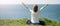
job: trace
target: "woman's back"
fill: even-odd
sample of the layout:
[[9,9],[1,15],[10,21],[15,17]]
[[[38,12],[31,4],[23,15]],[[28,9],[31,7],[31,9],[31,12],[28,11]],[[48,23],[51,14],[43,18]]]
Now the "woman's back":
[[34,12],[32,9],[31,11],[31,19],[32,23],[39,23],[38,17],[40,13],[38,12],[40,11]]

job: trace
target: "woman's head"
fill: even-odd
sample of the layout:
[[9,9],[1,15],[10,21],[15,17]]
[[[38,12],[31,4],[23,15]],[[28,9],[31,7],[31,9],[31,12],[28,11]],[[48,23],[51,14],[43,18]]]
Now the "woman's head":
[[38,5],[37,4],[33,7],[33,11],[36,12],[38,11]]

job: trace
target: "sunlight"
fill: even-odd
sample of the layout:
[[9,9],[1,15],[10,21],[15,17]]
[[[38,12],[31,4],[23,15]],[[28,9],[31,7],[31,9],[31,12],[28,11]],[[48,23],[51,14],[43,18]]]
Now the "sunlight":
[[0,0],[0,4],[21,4],[23,2],[26,4],[45,4],[47,1],[49,5],[50,4],[60,4],[60,0]]

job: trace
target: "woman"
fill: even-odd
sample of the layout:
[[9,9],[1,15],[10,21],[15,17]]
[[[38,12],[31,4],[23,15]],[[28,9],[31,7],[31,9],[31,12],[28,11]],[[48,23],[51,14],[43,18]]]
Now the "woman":
[[30,11],[31,15],[31,22],[29,23],[40,23],[38,17],[41,12],[44,8],[48,6],[48,4],[45,5],[40,8],[40,10],[38,10],[38,6],[39,5],[35,4],[32,10],[26,5],[23,3],[22,4]]

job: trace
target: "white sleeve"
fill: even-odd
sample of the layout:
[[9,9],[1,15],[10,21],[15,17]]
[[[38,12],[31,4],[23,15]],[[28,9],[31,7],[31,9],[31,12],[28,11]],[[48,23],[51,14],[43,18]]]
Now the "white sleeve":
[[31,12],[32,12],[31,8],[30,11]]
[[31,9],[27,6],[29,5],[25,5],[24,3],[22,3],[26,8],[27,9],[30,11]]
[[49,6],[47,4],[43,6],[40,8],[40,11],[42,11],[45,7]]

